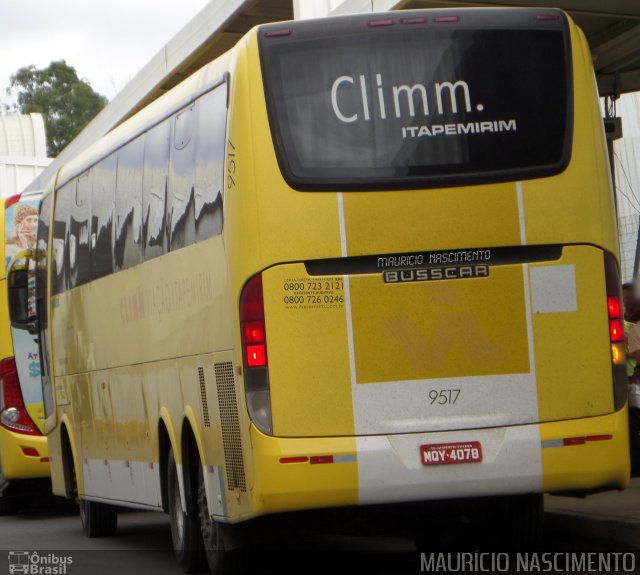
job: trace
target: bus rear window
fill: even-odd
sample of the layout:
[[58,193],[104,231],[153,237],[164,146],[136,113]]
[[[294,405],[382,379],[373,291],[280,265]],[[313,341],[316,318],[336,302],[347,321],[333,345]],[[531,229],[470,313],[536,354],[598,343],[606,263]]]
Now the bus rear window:
[[261,34],[261,57],[270,122],[280,166],[287,181],[297,189],[429,187],[521,179],[558,173],[567,165],[570,152],[571,124],[571,96],[570,54],[565,19],[537,30],[530,19],[522,29],[478,28],[452,29],[426,25],[418,27],[389,26],[384,30],[358,27],[358,32],[327,34],[307,28],[279,38]]

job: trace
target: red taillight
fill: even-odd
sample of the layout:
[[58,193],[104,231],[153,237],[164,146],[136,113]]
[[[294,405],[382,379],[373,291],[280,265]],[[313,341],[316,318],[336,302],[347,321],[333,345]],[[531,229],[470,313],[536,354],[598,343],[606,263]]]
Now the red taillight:
[[245,367],[267,367],[266,329],[264,317],[264,306],[261,274],[250,279],[243,289],[240,302],[240,317],[243,342],[243,356]]
[[607,301],[607,305],[609,321],[610,341],[613,342],[623,342],[625,337],[624,330],[624,325],[622,317],[623,316],[621,297],[614,295],[613,296],[608,294]]
[[266,344],[261,344],[259,345],[247,345],[245,354],[246,364],[247,367],[263,367],[267,365],[266,350]]
[[623,314],[622,313],[622,307],[621,303],[620,298],[616,297],[607,297],[608,309],[608,314],[610,319],[622,318]]
[[244,335],[246,343],[260,343],[265,341],[265,327],[264,322],[253,321],[255,322],[248,322],[244,324]]
[[624,328],[623,321],[620,319],[609,320],[610,338],[611,342],[620,342],[624,341]]
[[21,195],[17,194],[6,198],[5,203],[5,209],[7,209],[11,206],[20,201]]
[[616,411],[622,407],[627,400],[627,374],[626,370],[624,322],[622,317],[623,311],[619,270],[616,260],[610,253],[604,252],[605,284],[606,289],[607,307],[611,353],[613,384],[613,404]]
[[16,366],[14,358],[6,358],[0,362],[0,425],[12,431],[22,433],[29,435],[41,435],[39,430],[27,413],[22,394]]

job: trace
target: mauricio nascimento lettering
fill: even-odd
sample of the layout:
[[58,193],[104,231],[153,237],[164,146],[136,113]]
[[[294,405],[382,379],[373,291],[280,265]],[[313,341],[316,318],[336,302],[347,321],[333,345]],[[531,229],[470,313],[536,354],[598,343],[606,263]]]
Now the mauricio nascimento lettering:
[[492,255],[490,249],[481,249],[477,250],[465,250],[445,251],[417,254],[381,256],[377,258],[377,269],[400,268],[409,268],[437,264],[458,263],[487,262],[491,260]]

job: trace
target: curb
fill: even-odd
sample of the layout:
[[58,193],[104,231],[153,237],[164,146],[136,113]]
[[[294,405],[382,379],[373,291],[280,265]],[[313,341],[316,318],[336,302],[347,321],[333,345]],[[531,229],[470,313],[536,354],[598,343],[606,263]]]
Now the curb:
[[545,529],[613,544],[617,546],[623,546],[633,550],[640,550],[640,522],[602,517],[589,516],[579,513],[546,511],[545,516]]

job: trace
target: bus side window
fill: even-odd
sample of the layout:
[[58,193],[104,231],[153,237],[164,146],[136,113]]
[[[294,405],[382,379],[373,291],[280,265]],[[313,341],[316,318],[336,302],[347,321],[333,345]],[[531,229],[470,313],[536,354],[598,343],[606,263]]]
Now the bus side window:
[[144,259],[149,260],[167,252],[167,243],[165,221],[168,164],[170,135],[170,120],[166,120],[147,132],[145,140],[143,179],[143,225],[145,241],[144,252]]
[[143,185],[144,147],[145,136],[142,135],[127,144],[118,151],[116,190],[115,203],[114,262],[114,270],[119,270],[128,268],[138,264],[142,261],[143,246],[142,241],[142,207]]
[[82,285],[90,280],[90,237],[91,191],[93,171],[82,174],[77,180],[75,194],[71,193],[71,205],[69,231],[69,274],[70,288]]
[[92,280],[113,273],[112,246],[112,231],[113,209],[116,180],[117,154],[113,153],[98,164],[93,169],[91,240],[91,262]]
[[196,141],[195,192],[195,213],[197,241],[201,241],[213,236],[221,234],[223,225],[223,190],[224,162],[226,134],[227,102],[227,82],[198,99],[198,115]]
[[57,191],[55,204],[53,237],[54,271],[53,293],[55,294],[63,292],[69,289],[69,234],[68,232],[72,195],[75,199],[76,184],[76,180],[73,180]]
[[193,193],[194,185],[194,156],[195,142],[193,136],[195,109],[195,103],[190,106],[178,113],[172,118],[173,136],[170,156],[169,189],[167,200],[167,226],[169,238],[169,249],[174,250],[195,243],[195,223]]

